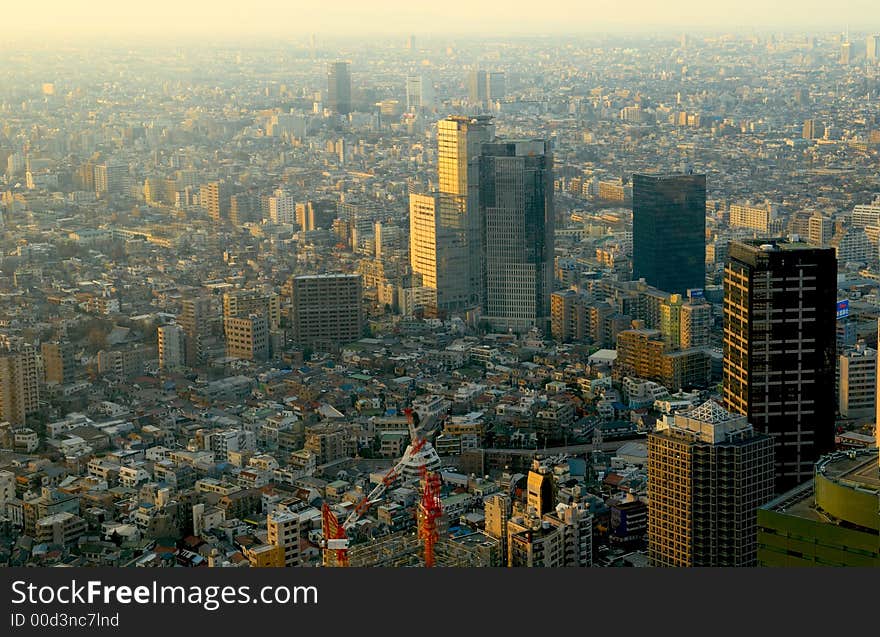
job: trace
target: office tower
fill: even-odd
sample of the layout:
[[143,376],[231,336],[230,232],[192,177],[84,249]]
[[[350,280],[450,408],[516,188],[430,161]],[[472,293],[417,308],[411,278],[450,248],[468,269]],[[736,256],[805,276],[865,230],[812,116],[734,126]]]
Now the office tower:
[[64,384],[72,382],[75,376],[76,364],[73,347],[70,343],[54,341],[41,343],[41,353],[43,361],[44,377],[46,383],[53,383]]
[[173,370],[184,365],[186,360],[186,348],[185,335],[183,330],[179,325],[173,324],[159,326],[157,329],[159,364],[161,370],[168,371]]
[[37,352],[35,348],[26,344],[4,347],[0,355],[0,422],[6,421],[14,425],[25,425],[26,417],[39,410],[40,386],[41,377]]
[[430,78],[424,75],[411,75],[406,77],[406,107],[408,111],[416,111],[420,109],[428,109],[433,107],[433,87]]
[[[457,236],[463,231],[463,246],[457,241],[439,245],[443,248],[438,253],[438,258],[442,261],[459,259],[463,251],[468,257],[465,307],[474,308],[484,301],[481,297],[483,290],[484,229],[480,206],[480,191],[479,187],[480,169],[479,157],[483,144],[494,139],[494,125],[490,116],[472,117],[450,116],[438,122],[438,190],[442,195],[441,215],[439,221],[444,229],[441,239],[447,231]],[[450,248],[453,252],[447,253],[446,248]]]
[[296,276],[292,280],[292,313],[293,341],[302,346],[333,350],[344,344],[358,340],[362,336],[363,326],[362,293],[362,280],[360,275],[342,274],[325,274]]
[[841,44],[840,50],[839,63],[842,65],[850,65],[854,60],[854,56],[852,42],[846,41]]
[[270,354],[269,341],[269,323],[266,313],[260,314],[251,314],[245,317],[234,316],[224,317],[224,331],[226,347],[226,355],[230,357],[253,361],[264,361],[268,359]]
[[705,232],[706,176],[689,173],[670,175],[633,174],[633,279],[644,279],[648,284],[666,292],[684,294],[690,288],[703,288],[705,284]]
[[434,291],[434,305],[441,310],[454,311],[472,307],[474,302],[470,276],[471,258],[467,233],[464,197],[435,192],[430,194],[410,194],[410,264],[414,273],[422,275],[422,286]]
[[185,360],[187,366],[196,367],[205,362],[205,342],[211,332],[211,324],[215,316],[210,297],[203,297],[183,298],[180,316],[178,318],[178,322],[183,329],[185,334],[186,355]]
[[825,216],[818,212],[816,212],[809,218],[808,225],[807,241],[816,246],[827,246],[832,238],[833,224],[831,218]]
[[341,115],[348,115],[352,110],[352,89],[349,62],[335,62],[330,65],[328,73],[328,105],[332,110]]
[[880,34],[867,35],[866,42],[866,59],[870,62],[877,62],[880,58]]
[[277,224],[293,224],[296,216],[296,205],[293,196],[283,189],[276,189],[273,194],[268,200],[268,209],[270,221]]
[[468,93],[469,101],[473,104],[482,104],[486,102],[488,98],[488,74],[484,69],[470,71],[468,78]]
[[503,100],[506,95],[506,77],[504,72],[496,71],[488,73],[487,84],[487,99],[493,102]]
[[553,160],[549,142],[544,140],[519,140],[483,144],[479,162],[479,201],[484,230],[484,315],[492,328],[522,332],[536,326],[548,332],[550,315],[550,294],[553,288],[554,224],[553,191]]
[[125,195],[129,195],[130,181],[129,168],[127,164],[111,162],[105,162],[94,167],[94,181],[96,194],[100,197],[104,196]]
[[838,355],[838,409],[842,418],[862,418],[874,415],[876,408],[877,374],[877,350],[867,347],[863,340],[854,347],[848,348]]
[[311,201],[303,203],[297,203],[295,207],[295,220],[297,225],[299,225],[301,230],[306,231],[312,231],[316,229],[315,214],[314,207]]
[[301,520],[301,515],[290,511],[285,507],[278,507],[267,516],[267,543],[281,548],[284,552],[284,567],[296,567],[302,565],[302,556],[300,548],[300,538],[305,520]]
[[203,184],[200,189],[200,204],[203,210],[215,221],[227,220],[229,217],[229,211],[231,194],[229,186],[224,180],[219,180]]
[[804,139],[811,140],[821,138],[824,134],[824,126],[820,123],[813,119],[808,119],[804,121],[802,132],[802,138]]
[[656,566],[695,567],[755,566],[757,543],[756,510],[773,497],[773,441],[769,436],[757,432],[744,416],[728,412],[713,401],[708,401],[690,411],[665,416],[648,438],[648,546],[651,562]]
[[745,415],[756,429],[772,436],[775,442],[776,490],[780,493],[810,478],[816,459],[833,445],[835,412],[834,395],[837,270],[834,250],[827,248],[817,248],[803,242],[782,240],[731,241],[724,276],[723,392],[725,405],[729,410]]

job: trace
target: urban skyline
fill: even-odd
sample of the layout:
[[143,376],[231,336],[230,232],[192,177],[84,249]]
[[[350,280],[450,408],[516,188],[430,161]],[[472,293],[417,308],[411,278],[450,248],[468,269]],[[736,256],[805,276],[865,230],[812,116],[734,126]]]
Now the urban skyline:
[[[538,35],[575,5],[546,6],[526,37],[454,37],[443,30],[463,13],[453,4],[417,14],[436,29],[371,39],[371,28],[397,28],[415,9],[365,18],[349,6],[301,9],[302,34],[246,47],[231,38],[216,47],[181,37],[176,45],[29,46],[0,48],[0,566],[217,567],[567,567],[880,565],[880,465],[876,443],[880,294],[880,33],[865,29],[707,33],[681,22],[673,31]],[[197,27],[220,39],[230,15],[222,4]],[[490,24],[497,33],[522,18],[510,7]],[[647,26],[658,16],[637,3],[628,18]],[[288,14],[267,5],[260,17],[273,29]],[[255,33],[250,20],[240,20],[239,37]],[[109,11],[97,29],[126,14]],[[318,34],[337,19],[332,39]],[[475,29],[486,7],[471,12]]]

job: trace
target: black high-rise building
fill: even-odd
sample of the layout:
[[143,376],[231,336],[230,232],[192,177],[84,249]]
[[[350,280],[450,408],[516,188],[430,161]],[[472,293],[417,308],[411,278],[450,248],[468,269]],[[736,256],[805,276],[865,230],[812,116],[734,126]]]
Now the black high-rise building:
[[644,278],[648,284],[670,293],[685,294],[688,289],[703,288],[705,284],[705,231],[706,175],[692,174],[656,175],[648,174],[633,174],[633,279]]
[[330,65],[328,75],[328,104],[330,108],[339,114],[346,115],[352,111],[352,93],[350,69],[348,62],[335,62]]
[[803,242],[776,239],[730,242],[724,277],[723,395],[728,410],[747,415],[748,422],[774,438],[776,491],[781,493],[811,478],[817,458],[832,448],[834,440],[837,266],[835,252],[830,248],[819,248]]

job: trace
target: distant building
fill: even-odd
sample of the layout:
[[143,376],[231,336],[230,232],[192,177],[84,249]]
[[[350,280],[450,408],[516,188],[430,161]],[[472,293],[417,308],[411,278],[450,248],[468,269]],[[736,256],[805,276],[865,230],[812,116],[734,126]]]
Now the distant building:
[[0,351],[0,422],[6,421],[14,425],[24,424],[27,416],[39,410],[40,390],[41,377],[38,357],[36,349],[25,344],[6,351]]
[[229,186],[223,179],[218,181],[210,182],[202,185],[200,189],[199,201],[202,208],[213,220],[218,222],[228,220],[230,207],[231,194]]
[[69,343],[55,341],[41,343],[41,350],[45,382],[63,384],[72,382],[75,376],[76,364],[73,345]]
[[161,369],[167,371],[175,369],[185,365],[186,358],[185,335],[183,330],[179,325],[173,324],[159,326],[157,329],[158,345],[159,365]]
[[339,115],[347,115],[352,112],[353,108],[352,103],[352,86],[349,63],[342,61],[331,63],[328,72],[328,106]]

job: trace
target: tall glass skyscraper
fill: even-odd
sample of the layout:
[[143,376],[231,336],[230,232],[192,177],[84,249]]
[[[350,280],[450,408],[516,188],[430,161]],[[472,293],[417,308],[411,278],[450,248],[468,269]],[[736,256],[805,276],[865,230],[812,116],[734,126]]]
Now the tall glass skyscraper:
[[644,278],[648,284],[670,293],[685,294],[688,289],[703,288],[705,284],[705,239],[706,175],[692,174],[656,175],[648,174],[633,174],[633,279]]
[[554,223],[552,161],[550,142],[543,140],[515,140],[483,144],[479,162],[479,203],[484,226],[485,271],[484,280],[484,315],[493,329],[523,332],[536,325],[549,334],[550,298],[553,286]]
[[776,490],[781,493],[811,478],[819,456],[831,450],[834,444],[837,265],[833,248],[819,248],[803,242],[779,240],[731,241],[724,276],[723,396],[727,409],[747,416],[757,430],[770,434],[774,438]]

